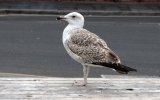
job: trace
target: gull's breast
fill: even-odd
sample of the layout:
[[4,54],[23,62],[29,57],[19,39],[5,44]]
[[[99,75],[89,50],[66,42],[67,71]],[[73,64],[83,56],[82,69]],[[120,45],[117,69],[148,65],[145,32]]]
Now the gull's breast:
[[71,51],[68,46],[67,43],[69,40],[66,39],[63,43],[64,47],[69,55],[76,61],[80,63],[84,63],[83,62],[82,58]]

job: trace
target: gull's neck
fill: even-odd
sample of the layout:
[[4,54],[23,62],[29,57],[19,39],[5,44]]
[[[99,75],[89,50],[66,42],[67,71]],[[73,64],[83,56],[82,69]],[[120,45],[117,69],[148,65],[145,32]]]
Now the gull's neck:
[[76,28],[83,28],[83,25],[79,26],[81,25],[76,25],[68,24],[64,30],[63,33],[63,44],[66,40],[67,39],[68,39],[70,35],[70,33],[69,35],[70,31]]

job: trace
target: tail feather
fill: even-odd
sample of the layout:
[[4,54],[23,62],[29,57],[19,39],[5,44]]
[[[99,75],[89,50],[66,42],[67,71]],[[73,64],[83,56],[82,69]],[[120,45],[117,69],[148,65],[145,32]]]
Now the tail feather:
[[128,72],[132,71],[137,72],[137,70],[129,67],[121,64],[119,63],[113,63],[99,62],[93,62],[95,63],[91,63],[95,65],[100,65],[106,67],[108,67],[114,69],[118,72],[122,74],[128,74]]

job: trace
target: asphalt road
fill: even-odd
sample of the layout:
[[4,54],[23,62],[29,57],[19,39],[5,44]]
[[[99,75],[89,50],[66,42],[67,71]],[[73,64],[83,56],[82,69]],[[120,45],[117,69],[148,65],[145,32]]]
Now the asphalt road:
[[[36,75],[48,76],[59,77],[82,77],[82,66],[70,58],[64,49],[61,38],[63,30],[67,23],[55,21],[56,16],[46,16],[24,15],[6,15],[4,16],[0,16],[0,72],[13,73],[25,74]],[[91,16],[86,18],[85,28],[97,34],[101,37],[108,43],[109,47],[113,50],[120,56],[122,63],[129,66],[137,69],[139,71],[136,73],[129,73],[136,75],[147,75],[160,76],[160,17],[93,17]],[[101,74],[109,75],[118,74],[110,69],[106,68],[92,68],[91,70],[90,77],[100,77]]]

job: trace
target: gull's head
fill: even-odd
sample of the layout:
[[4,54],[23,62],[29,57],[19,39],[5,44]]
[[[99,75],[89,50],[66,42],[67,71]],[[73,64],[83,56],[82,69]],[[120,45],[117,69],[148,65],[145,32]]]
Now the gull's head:
[[72,12],[64,16],[61,16],[57,17],[57,20],[63,20],[68,22],[70,26],[71,25],[78,27],[83,27],[84,23],[84,18],[80,13],[76,12]]

